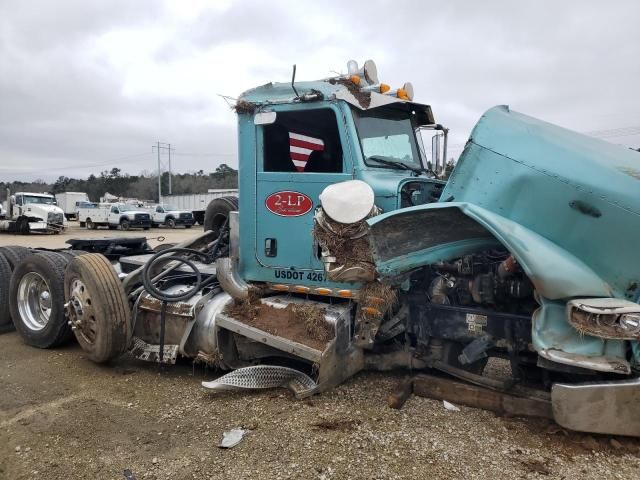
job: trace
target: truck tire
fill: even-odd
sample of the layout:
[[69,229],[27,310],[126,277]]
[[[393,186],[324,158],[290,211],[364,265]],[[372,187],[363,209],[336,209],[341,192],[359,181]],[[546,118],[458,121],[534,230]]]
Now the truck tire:
[[128,219],[124,219],[124,218],[120,220],[120,228],[125,231],[130,230],[130,223]]
[[3,247],[0,247],[0,254],[4,256],[10,265],[12,272],[20,262],[25,258],[32,254],[34,252],[30,249],[25,247],[19,246],[7,246]]
[[165,219],[165,225],[169,228],[174,229],[176,226],[176,222],[174,218],[170,217]]
[[225,196],[212,200],[207,207],[204,220],[204,231],[213,231],[216,236],[220,231],[231,211],[238,211],[238,197],[234,196]]
[[78,256],[83,255],[88,253],[88,252],[81,250],[74,250],[70,249],[66,250],[60,250],[56,252],[66,256],[69,260],[69,261]]
[[74,258],[68,265],[64,281],[64,291],[65,299],[69,304],[69,319],[75,327],[74,333],[80,345],[91,360],[97,363],[104,363],[121,356],[127,349],[132,337],[129,302],[115,270],[107,258],[100,254],[90,253]]
[[95,230],[97,229],[97,224],[96,224],[89,218],[87,218],[86,221],[86,229],[90,229]]
[[68,258],[64,255],[54,252],[43,251],[28,256],[17,265],[11,278],[9,302],[11,315],[17,330],[26,344],[40,348],[52,348],[60,345],[69,340],[73,335],[65,317],[64,304],[64,290],[63,286],[65,269],[68,263]]
[[0,333],[4,333],[13,329],[13,325],[9,308],[9,295],[11,272],[11,266],[6,258],[2,255],[0,255]]
[[19,234],[26,235],[30,233],[30,228],[28,219],[24,217],[20,218],[16,221],[16,229]]

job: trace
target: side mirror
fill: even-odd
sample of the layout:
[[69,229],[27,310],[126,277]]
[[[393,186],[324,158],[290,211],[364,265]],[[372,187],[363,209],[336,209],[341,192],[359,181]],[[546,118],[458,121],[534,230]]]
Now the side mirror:
[[254,125],[264,125],[273,124],[276,120],[277,114],[273,111],[266,111],[260,112],[255,114],[254,119]]
[[10,201],[11,205],[15,205],[16,203],[16,197],[12,195],[10,198]]

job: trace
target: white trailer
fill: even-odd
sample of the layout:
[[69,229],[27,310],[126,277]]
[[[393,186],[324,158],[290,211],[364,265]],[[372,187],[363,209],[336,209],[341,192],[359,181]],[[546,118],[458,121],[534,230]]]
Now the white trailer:
[[79,207],[84,206],[90,202],[87,194],[83,192],[62,192],[55,195],[58,206],[62,209],[67,220],[77,220],[78,216],[77,212]]
[[238,189],[209,189],[207,193],[197,194],[169,195],[163,195],[161,203],[165,203],[173,205],[176,209],[190,211],[193,213],[195,223],[203,225],[205,213],[207,207],[211,201],[217,198],[238,195]]

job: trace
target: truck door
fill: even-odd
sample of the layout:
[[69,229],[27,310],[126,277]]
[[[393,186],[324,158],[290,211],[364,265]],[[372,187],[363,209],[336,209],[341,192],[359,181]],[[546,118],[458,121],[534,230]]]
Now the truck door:
[[114,205],[110,209],[108,214],[107,215],[107,222],[112,225],[118,225],[120,221],[120,211],[118,207]]
[[352,163],[344,131],[337,127],[344,124],[340,110],[333,107],[312,108],[306,104],[303,108],[289,108],[278,112],[274,123],[257,127],[258,161],[256,172],[256,239],[255,250],[258,263],[272,270],[272,281],[323,281],[323,266],[319,259],[312,235],[314,210],[319,204],[319,194],[330,184],[351,179]]

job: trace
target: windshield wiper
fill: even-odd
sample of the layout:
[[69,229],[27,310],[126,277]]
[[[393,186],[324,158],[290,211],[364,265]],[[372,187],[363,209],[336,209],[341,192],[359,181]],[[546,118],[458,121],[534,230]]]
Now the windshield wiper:
[[419,167],[412,167],[408,165],[403,162],[394,160],[390,160],[385,157],[375,155],[367,157],[367,160],[373,160],[383,164],[391,166],[400,169],[409,170],[415,173],[419,174],[423,172],[427,172],[427,170],[423,168]]

